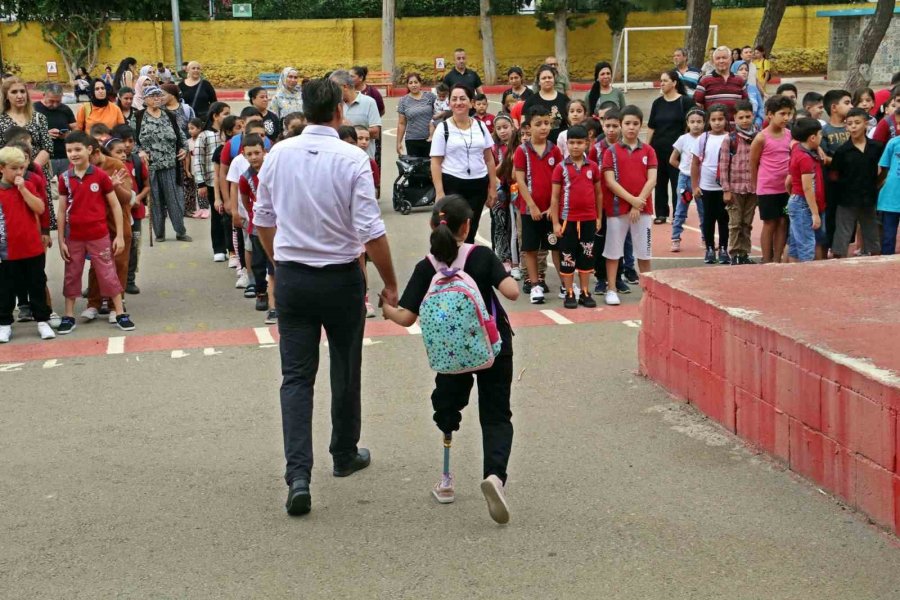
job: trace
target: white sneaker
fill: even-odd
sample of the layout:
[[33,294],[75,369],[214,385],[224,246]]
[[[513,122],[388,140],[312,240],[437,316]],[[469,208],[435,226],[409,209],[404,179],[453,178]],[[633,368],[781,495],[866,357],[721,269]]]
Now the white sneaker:
[[235,288],[244,289],[248,286],[249,282],[249,277],[244,269],[239,269],[238,273],[239,273],[237,280],[235,284]]
[[228,267],[236,269],[240,267],[240,260],[236,255],[232,255],[228,260]]
[[621,304],[620,299],[618,295],[615,291],[610,289],[606,293],[604,299],[605,303],[608,305],[616,306]]
[[42,340],[54,339],[56,335],[48,322],[38,322],[37,325],[38,331]]
[[365,304],[366,314],[366,318],[374,318],[376,315],[376,310],[373,304],[369,301],[367,296],[366,298]]
[[534,285],[530,293],[530,300],[532,304],[544,304],[544,293],[542,289],[539,285]]
[[216,262],[225,262],[227,258],[225,254],[223,253],[215,253],[213,257],[213,261]]
[[0,325],[0,343],[8,343],[11,338],[12,329],[10,325]]
[[117,313],[113,310],[111,310],[108,315],[108,323],[112,325],[116,325],[117,324],[116,317]]
[[452,474],[442,474],[441,480],[432,488],[432,493],[438,503],[445,504],[453,503],[455,499],[453,480]]
[[508,504],[505,498],[504,487],[500,479],[495,475],[489,475],[481,484],[481,488],[488,505],[489,513],[492,519],[499,524],[504,524],[508,522],[510,517]]
[[61,322],[61,318],[56,312],[52,312],[49,318],[48,322],[51,328],[56,329],[60,326]]
[[81,317],[89,321],[92,321],[96,319],[99,313],[97,309],[92,307],[88,307],[81,313]]
[[518,281],[522,279],[522,273],[520,267],[513,267],[510,272],[510,276],[515,280]]

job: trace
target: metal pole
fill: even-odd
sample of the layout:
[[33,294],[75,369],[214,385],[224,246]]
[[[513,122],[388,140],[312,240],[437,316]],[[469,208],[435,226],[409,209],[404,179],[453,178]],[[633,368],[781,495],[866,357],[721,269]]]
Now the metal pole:
[[181,68],[182,60],[182,45],[180,21],[180,15],[179,0],[171,0],[172,19],[175,55],[175,68],[176,70]]

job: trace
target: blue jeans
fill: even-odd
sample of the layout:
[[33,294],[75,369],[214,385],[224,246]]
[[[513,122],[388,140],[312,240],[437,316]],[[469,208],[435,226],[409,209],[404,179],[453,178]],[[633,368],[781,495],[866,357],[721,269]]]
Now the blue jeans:
[[881,216],[883,231],[882,235],[881,252],[884,255],[894,255],[896,246],[896,240],[898,232],[898,225],[900,225],[900,212],[881,211]]
[[[672,228],[672,240],[680,240],[688,213],[690,204],[681,201],[681,194],[686,190],[691,190],[691,182],[690,177],[680,172],[677,187],[678,193],[678,197],[675,202],[675,210]],[[698,213],[701,224],[704,218],[704,211],[702,199],[698,198],[692,201],[696,203]]]
[[635,259],[633,251],[633,245],[630,231],[626,236],[624,247],[623,255],[624,269],[629,269],[633,271],[635,267]]
[[815,250],[817,245],[824,246],[826,242],[826,227],[824,214],[820,214],[820,227],[816,230],[812,229],[813,221],[812,214],[805,198],[799,195],[791,195],[787,205],[789,220],[788,255],[802,262],[815,260]]

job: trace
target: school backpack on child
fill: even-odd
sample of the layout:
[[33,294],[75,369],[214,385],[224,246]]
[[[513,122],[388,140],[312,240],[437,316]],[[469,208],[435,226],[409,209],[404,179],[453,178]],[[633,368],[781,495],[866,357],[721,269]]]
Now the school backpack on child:
[[456,374],[477,371],[491,367],[501,348],[502,343],[495,319],[488,310],[476,282],[462,269],[475,246],[463,243],[455,260],[448,266],[429,254],[428,258],[436,272],[419,309],[420,327],[430,366],[434,371],[444,374]]

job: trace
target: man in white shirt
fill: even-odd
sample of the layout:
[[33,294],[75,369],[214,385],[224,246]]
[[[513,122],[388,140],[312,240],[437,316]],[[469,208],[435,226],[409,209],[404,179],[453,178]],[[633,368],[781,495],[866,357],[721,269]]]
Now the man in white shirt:
[[308,514],[311,506],[309,483],[313,460],[311,429],[314,385],[318,364],[322,327],[329,342],[332,401],[332,436],[329,450],[334,459],[334,475],[342,478],[370,465],[370,451],[357,447],[360,435],[360,390],[362,347],[365,316],[365,280],[357,259],[364,250],[376,267],[385,286],[381,298],[392,306],[398,304],[398,291],[385,228],[375,196],[369,157],[359,148],[338,140],[337,129],[345,119],[341,88],[331,80],[316,79],[303,86],[304,110],[309,122],[302,135],[282,141],[273,147],[261,169],[253,221],[265,250],[276,265],[276,291],[283,381],[280,392],[286,465],[285,479],[290,488],[286,508],[290,515]]
[[[373,142],[381,138],[382,120],[376,103],[374,99],[358,91],[354,87],[349,71],[343,70],[331,72],[330,79],[341,88],[344,105],[343,110],[343,117],[347,124],[355,126],[362,126],[368,128]],[[371,143],[367,151],[370,158],[376,158],[376,143]]]

